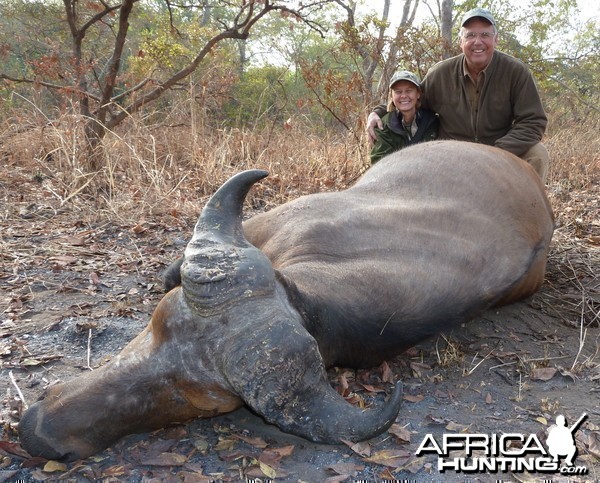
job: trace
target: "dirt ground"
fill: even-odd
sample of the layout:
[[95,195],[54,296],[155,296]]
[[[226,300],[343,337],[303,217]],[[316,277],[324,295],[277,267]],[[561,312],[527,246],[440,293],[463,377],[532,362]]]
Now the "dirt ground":
[[588,416],[575,432],[578,454],[576,464],[588,468],[588,475],[573,479],[580,481],[600,481],[600,285],[598,279],[600,254],[597,236],[576,238],[558,228],[549,262],[547,280],[541,292],[525,301],[487,313],[458,329],[428,341],[380,367],[362,371],[331,369],[330,382],[354,404],[380,404],[396,379],[404,382],[404,406],[394,426],[384,435],[358,445],[321,446],[280,432],[245,409],[213,419],[201,420],[147,434],[130,436],[94,457],[68,465],[28,457],[19,446],[15,429],[24,406],[17,392],[31,405],[49,384],[68,379],[105,363],[145,326],[162,295],[159,274],[166,265],[181,254],[195,221],[164,213],[135,220],[89,221],[67,205],[61,207],[29,174],[14,169],[0,180],[0,348],[3,436],[0,447],[0,481],[42,481],[67,479],[71,481],[210,481],[341,481],[401,479],[434,481],[557,480],[557,474],[503,472],[496,474],[439,473],[437,455],[414,455],[428,433],[441,440],[441,434],[508,433],[536,434],[543,442],[557,415],[564,415],[571,425],[585,412]]

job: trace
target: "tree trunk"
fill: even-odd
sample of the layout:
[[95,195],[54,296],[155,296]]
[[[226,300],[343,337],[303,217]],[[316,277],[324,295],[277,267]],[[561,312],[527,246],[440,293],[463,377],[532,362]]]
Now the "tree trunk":
[[247,54],[247,39],[238,39],[237,43],[239,51],[239,59],[240,57],[238,73],[241,78],[245,70],[248,61]]
[[[382,67],[382,73],[377,86],[377,92],[378,102],[386,102],[387,98],[387,82],[399,67],[398,62],[398,44],[400,43],[395,41],[390,44],[390,49],[389,54]],[[419,0],[404,0],[404,4],[402,10],[402,16],[396,34],[396,40],[400,37],[405,35],[406,28],[411,26],[414,22],[417,8],[419,4]],[[385,1],[389,10],[389,0]],[[387,21],[387,16],[385,20],[382,16],[382,21]],[[386,11],[384,7],[384,12]]]
[[441,11],[441,35],[443,43],[442,56],[444,60],[452,56],[453,52],[452,51],[452,30],[453,24],[452,20],[453,0],[442,0]]

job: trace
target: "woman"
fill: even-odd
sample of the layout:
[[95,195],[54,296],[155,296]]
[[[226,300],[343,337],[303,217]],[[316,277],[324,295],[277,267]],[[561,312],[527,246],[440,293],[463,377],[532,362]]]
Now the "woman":
[[418,76],[408,71],[398,71],[389,82],[390,100],[387,114],[383,116],[382,121],[384,126],[382,130],[376,128],[377,140],[373,146],[370,155],[372,165],[385,156],[413,144],[436,139],[438,134],[439,120],[436,114],[428,109],[420,108],[420,101],[422,93],[420,80]]

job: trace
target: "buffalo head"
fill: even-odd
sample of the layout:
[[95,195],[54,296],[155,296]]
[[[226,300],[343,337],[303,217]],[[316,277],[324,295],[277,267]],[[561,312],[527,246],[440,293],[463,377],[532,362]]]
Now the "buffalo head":
[[349,404],[328,384],[325,366],[316,341],[305,329],[300,315],[292,305],[268,258],[245,238],[242,226],[242,204],[252,185],[267,175],[266,171],[252,170],[233,177],[217,191],[203,210],[181,264],[181,285],[167,293],[157,307],[147,328],[108,364],[65,383],[52,386],[24,415],[19,426],[21,444],[31,455],[66,461],[84,458],[107,447],[126,434],[151,430],[198,417],[208,417],[233,410],[245,403],[267,420],[283,430],[317,442],[336,443],[344,439],[356,441],[371,438],[386,430],[396,418],[401,402],[401,387],[399,383],[390,401],[381,409],[363,411]]

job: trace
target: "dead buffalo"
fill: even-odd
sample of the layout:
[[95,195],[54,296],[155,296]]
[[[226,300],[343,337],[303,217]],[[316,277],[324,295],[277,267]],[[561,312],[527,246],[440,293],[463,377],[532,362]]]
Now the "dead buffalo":
[[421,144],[392,154],[369,170],[355,185],[345,191],[308,195],[242,222],[242,206],[248,190],[268,172],[257,170],[242,172],[223,185],[205,206],[181,262],[168,278],[176,286],[160,301],[147,328],[107,365],[52,388],[26,412],[18,428],[23,447],[32,455],[68,460],[86,457],[108,446],[126,434],[146,431],[198,417],[209,417],[236,409],[244,403],[282,430],[321,443],[368,439],[385,431],[394,421],[401,406],[401,384],[383,407],[364,411],[347,403],[327,382],[326,368],[333,365],[356,367],[371,366],[393,357],[432,334],[449,329],[491,307],[509,303],[533,294],[542,285],[554,218],[539,177],[526,163],[504,150],[451,140]]

